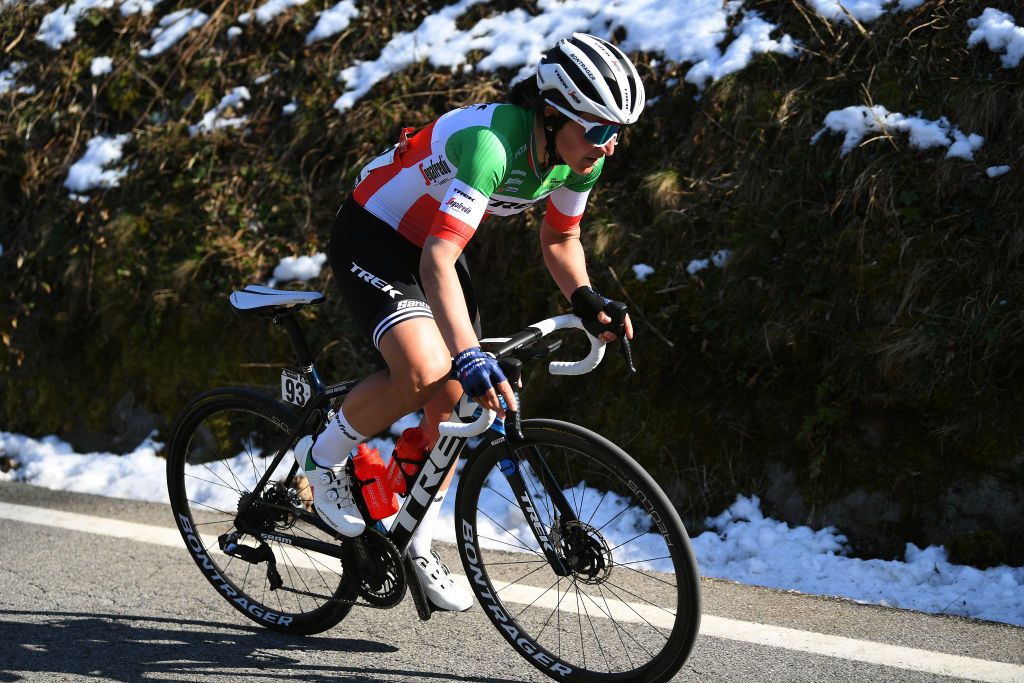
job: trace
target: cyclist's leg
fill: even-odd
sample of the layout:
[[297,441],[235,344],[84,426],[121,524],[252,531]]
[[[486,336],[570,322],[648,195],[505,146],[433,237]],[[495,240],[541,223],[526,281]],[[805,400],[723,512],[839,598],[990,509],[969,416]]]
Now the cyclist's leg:
[[[433,318],[421,317],[407,320],[396,325],[383,336],[378,347],[387,365],[387,369],[369,376],[353,388],[343,403],[343,410],[353,425],[365,435],[382,431],[403,416],[421,409],[430,404],[443,405],[449,392],[445,390],[451,366],[451,358]],[[441,395],[440,400],[431,402],[435,395]],[[454,404],[454,399],[448,406],[448,414]],[[436,422],[432,431],[436,435],[437,430]]]
[[[448,416],[461,393],[457,383],[446,382],[451,366],[451,354],[437,328],[419,281],[421,249],[350,198],[339,211],[332,234],[329,252],[331,267],[342,295],[357,322],[366,329],[388,368],[371,376],[354,387],[344,402],[341,412],[359,435],[379,432],[404,415],[426,407],[425,429],[432,442],[437,439],[437,424]],[[478,307],[464,256],[460,256],[455,267],[476,333],[480,334]]]
[[352,389],[332,422],[326,425],[315,445],[314,459],[321,463],[342,462],[350,451],[368,436],[383,430],[402,415],[421,409],[450,368],[450,357],[417,282],[420,249],[350,198],[338,211],[328,251],[333,274],[341,294],[357,323],[365,329],[386,363],[387,368],[366,378]]
[[424,415],[419,425],[427,438],[428,445],[432,447],[439,437],[438,425],[442,422],[448,420],[454,410],[454,407],[464,393],[458,381],[449,379],[423,407]]
[[[454,389],[450,380],[451,358],[436,326],[431,318],[416,318],[399,323],[384,335],[378,347],[388,364],[388,370],[376,374],[357,385],[346,399],[343,408],[356,424],[374,432],[384,429],[401,416],[429,406],[426,413],[436,436],[438,421],[450,414],[457,398],[453,398]],[[472,595],[451,581],[449,570],[432,551],[431,547],[437,520],[451,478],[450,474],[424,515],[411,540],[409,551],[420,586],[435,609],[458,611],[469,609],[473,603]]]

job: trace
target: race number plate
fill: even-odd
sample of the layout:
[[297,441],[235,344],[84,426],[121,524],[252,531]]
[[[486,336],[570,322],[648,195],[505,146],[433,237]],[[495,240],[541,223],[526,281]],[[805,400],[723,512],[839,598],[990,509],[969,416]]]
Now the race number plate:
[[311,395],[311,388],[302,375],[293,371],[283,369],[281,375],[281,396],[284,401],[303,407]]

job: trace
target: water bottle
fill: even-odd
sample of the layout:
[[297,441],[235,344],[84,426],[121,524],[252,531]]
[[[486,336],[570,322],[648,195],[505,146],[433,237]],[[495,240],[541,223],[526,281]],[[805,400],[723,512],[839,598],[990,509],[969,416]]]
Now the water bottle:
[[364,443],[359,445],[357,454],[352,458],[353,472],[369,515],[374,521],[386,518],[397,513],[400,508],[397,497],[387,484],[388,471],[378,451],[368,447]]
[[387,477],[388,485],[392,491],[401,495],[406,495],[422,466],[428,453],[426,436],[420,428],[415,427],[404,430],[397,444],[388,468]]

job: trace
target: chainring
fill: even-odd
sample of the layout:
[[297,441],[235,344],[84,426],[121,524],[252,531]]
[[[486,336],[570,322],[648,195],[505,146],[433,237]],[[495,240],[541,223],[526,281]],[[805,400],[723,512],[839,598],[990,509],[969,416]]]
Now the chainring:
[[345,577],[349,579],[358,594],[373,606],[380,607],[391,607],[400,603],[404,597],[408,586],[407,578],[400,553],[397,548],[383,533],[372,527],[367,527],[364,533],[357,538],[348,540],[343,543],[342,562]]

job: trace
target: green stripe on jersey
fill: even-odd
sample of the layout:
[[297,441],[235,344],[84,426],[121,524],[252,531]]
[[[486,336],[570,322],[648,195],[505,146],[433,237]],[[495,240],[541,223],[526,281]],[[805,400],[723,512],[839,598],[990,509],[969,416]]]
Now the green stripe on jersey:
[[587,175],[576,174],[566,165],[557,165],[542,178],[538,177],[530,162],[533,112],[509,103],[493,107],[490,125],[474,125],[455,132],[446,141],[445,154],[457,167],[456,178],[490,198],[489,210],[498,215],[517,213],[540,200],[562,185],[574,191],[581,192],[588,190],[594,185],[602,170],[604,159],[598,160],[593,170]]

